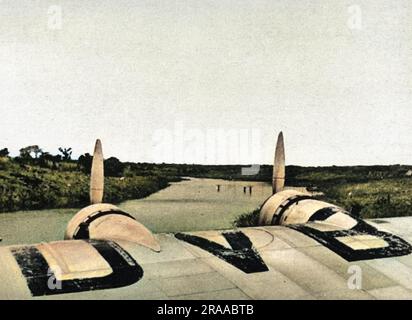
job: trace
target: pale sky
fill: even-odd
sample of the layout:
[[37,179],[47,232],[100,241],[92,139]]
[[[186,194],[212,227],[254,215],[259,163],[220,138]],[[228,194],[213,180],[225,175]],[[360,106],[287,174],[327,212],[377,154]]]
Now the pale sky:
[[[35,144],[55,154],[59,146],[73,147],[75,156],[92,151],[95,138],[102,139],[105,157],[115,156],[124,161],[223,163],[271,163],[278,131],[284,131],[287,164],[305,165],[412,164],[412,4],[411,0],[399,1],[326,1],[260,0],[146,1],[68,1],[0,0],[0,148],[7,147],[16,155],[20,147]],[[231,132],[233,140],[225,138],[223,132]],[[246,137],[239,144],[235,137]]]

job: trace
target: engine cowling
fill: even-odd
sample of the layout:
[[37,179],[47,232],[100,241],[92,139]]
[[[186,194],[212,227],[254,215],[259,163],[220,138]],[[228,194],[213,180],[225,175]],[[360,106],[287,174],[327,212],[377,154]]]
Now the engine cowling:
[[120,241],[126,241],[141,245],[155,251],[160,252],[160,247],[159,243],[150,230],[140,223],[132,216],[111,204],[101,203],[91,205],[82,209],[70,220],[66,229],[65,236],[65,240],[74,239],[88,239]]
[[349,229],[353,227],[357,224],[357,220],[350,216],[347,211],[340,207],[326,202],[315,199],[308,193],[301,192],[294,190],[284,190],[273,195],[267,199],[261,207],[259,221],[259,225],[279,225],[302,224],[319,220],[326,221],[330,225],[334,225],[338,228]]

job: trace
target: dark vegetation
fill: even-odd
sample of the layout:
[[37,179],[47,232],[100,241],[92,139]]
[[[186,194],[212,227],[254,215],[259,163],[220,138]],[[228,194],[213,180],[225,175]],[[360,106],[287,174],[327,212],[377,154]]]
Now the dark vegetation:
[[236,227],[249,227],[258,226],[259,214],[260,214],[260,210],[259,208],[251,212],[244,213],[238,217],[236,219],[232,224]]
[[314,168],[288,167],[288,184],[296,186],[307,186],[309,191],[318,191],[324,194],[323,199],[330,202],[337,204],[364,218],[377,218],[412,215],[412,166],[393,165],[389,166],[378,166],[324,167]]
[[[72,159],[72,149],[60,147],[58,154],[54,155],[34,145],[20,149],[20,156],[10,157],[7,148],[0,149],[0,212],[8,211],[49,208],[80,207],[88,204],[89,190],[89,175],[92,159],[89,153],[82,155],[76,160]],[[311,191],[318,191],[322,199],[342,206],[354,213],[366,218],[412,215],[412,166],[394,165],[390,166],[307,167],[288,166],[286,184],[290,186],[306,187]],[[241,174],[242,165],[205,165],[140,163],[122,162],[116,158],[111,157],[105,160],[105,201],[115,203],[130,199],[142,198],[165,187],[172,181],[177,181],[186,176],[196,177],[262,181],[271,182],[272,166],[266,165],[261,166],[258,174],[249,176]],[[256,219],[256,213],[239,217],[243,222]]]
[[[59,148],[60,154],[54,155],[43,151],[36,145],[20,149],[19,157],[10,157],[7,149],[0,150],[0,212],[53,208],[83,207],[89,204],[89,175],[92,159],[90,154],[81,155],[77,161],[71,158],[72,148]],[[145,197],[159,190],[168,186],[169,182],[180,180],[176,176],[164,175],[159,171],[151,170],[144,165],[132,167],[113,157],[105,160],[105,189],[104,202],[117,203],[125,200]],[[144,176],[140,173],[144,171]],[[136,170],[139,166],[140,170]]]
[[[288,166],[286,170],[286,186],[306,187],[310,191],[316,192],[318,198],[341,206],[353,213],[364,218],[379,218],[412,215],[412,166],[398,165],[388,166],[352,166],[310,167]],[[258,213],[254,212],[242,214],[235,223],[238,226],[252,226]],[[263,166],[259,175],[259,180],[271,182],[271,166]]]

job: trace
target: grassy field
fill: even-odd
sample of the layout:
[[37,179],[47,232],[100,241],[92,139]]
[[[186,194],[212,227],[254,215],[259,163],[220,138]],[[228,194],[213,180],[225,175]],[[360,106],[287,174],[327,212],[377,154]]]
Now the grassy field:
[[322,192],[324,195],[321,199],[340,205],[355,214],[365,218],[376,218],[400,216],[412,216],[412,177],[407,175],[412,168],[411,166],[391,165],[393,166],[363,166],[341,167],[311,167],[313,168],[291,167],[287,168],[288,179],[287,181],[289,185],[300,186],[306,186],[311,190]]
[[[392,165],[394,166],[364,166],[342,167],[302,167],[290,166],[286,168],[287,179],[286,184],[290,186],[307,187],[309,191],[315,191],[321,195],[318,198],[341,206],[354,214],[364,218],[377,218],[407,216],[412,216],[412,178],[408,173],[412,168],[408,166]],[[235,225],[240,226],[248,226],[253,225],[258,213],[255,211],[242,215],[235,221]],[[263,180],[270,181],[270,173],[266,171],[262,178]]]
[[[22,210],[35,210],[51,208],[78,208],[89,204],[89,182],[90,176],[75,168],[77,168],[75,163],[66,163],[60,164],[58,168],[46,168],[33,164],[20,164],[8,158],[2,158],[0,165],[0,212],[6,212]],[[169,182],[177,179],[153,175],[144,176],[130,175],[126,177],[105,177],[105,190],[104,201],[112,203],[118,203],[130,199],[138,199],[149,195],[167,186]]]
[[412,215],[412,178],[384,179],[383,180],[358,183],[346,183],[334,186],[330,186],[324,190],[326,198],[340,205],[365,218],[376,218],[400,216],[408,216]]

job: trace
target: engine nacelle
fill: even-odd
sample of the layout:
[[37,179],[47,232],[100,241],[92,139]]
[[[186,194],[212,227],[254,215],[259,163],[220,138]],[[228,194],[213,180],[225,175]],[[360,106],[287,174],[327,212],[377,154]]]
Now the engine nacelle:
[[314,221],[323,221],[328,223],[328,225],[344,229],[349,229],[353,227],[357,224],[357,220],[350,216],[347,211],[335,205],[322,201],[313,198],[310,194],[301,192],[294,190],[284,190],[273,195],[267,199],[261,207],[259,221],[259,225],[283,225],[302,224]]
[[158,252],[160,251],[160,245],[150,230],[136,220],[134,217],[111,204],[100,203],[91,205],[81,210],[70,220],[66,229],[65,236],[65,240],[74,239],[87,239],[121,241],[126,241],[138,244],[146,247]]

